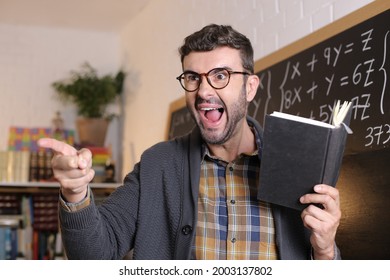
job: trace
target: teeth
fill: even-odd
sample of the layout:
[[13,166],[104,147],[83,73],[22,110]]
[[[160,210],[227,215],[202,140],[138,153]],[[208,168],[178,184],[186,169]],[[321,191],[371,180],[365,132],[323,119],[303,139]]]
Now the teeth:
[[223,108],[200,108],[201,111],[208,111],[217,110],[221,112],[222,110],[223,112]]
[[222,108],[202,108],[199,110],[208,111],[215,110],[219,110]]

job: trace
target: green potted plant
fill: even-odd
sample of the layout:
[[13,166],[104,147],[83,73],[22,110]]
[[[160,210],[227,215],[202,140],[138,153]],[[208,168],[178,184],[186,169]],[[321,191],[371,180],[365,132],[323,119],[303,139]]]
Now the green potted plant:
[[52,85],[59,95],[60,99],[65,102],[72,102],[77,106],[78,117],[76,121],[76,125],[81,146],[86,145],[103,146],[104,144],[107,128],[112,115],[108,115],[106,111],[108,105],[112,104],[118,97],[122,93],[125,74],[122,70],[118,71],[115,75],[107,75],[99,77],[96,70],[86,61],[82,66],[80,71],[71,71],[71,75],[68,79],[54,82]]

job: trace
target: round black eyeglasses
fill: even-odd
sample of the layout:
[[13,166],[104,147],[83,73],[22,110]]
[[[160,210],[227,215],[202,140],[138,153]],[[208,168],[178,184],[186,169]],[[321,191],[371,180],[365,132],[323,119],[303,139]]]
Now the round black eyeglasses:
[[180,83],[183,89],[189,92],[193,92],[199,89],[202,80],[201,76],[205,76],[207,81],[212,88],[217,89],[221,89],[225,87],[229,84],[231,74],[235,74],[250,75],[252,74],[246,72],[232,71],[225,68],[215,68],[206,73],[198,73],[191,71],[186,71],[177,77],[176,78]]

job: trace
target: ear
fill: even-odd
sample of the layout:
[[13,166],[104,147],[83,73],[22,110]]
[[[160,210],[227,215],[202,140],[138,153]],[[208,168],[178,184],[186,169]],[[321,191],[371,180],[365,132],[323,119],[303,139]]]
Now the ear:
[[252,101],[256,95],[258,86],[260,81],[258,76],[254,74],[249,76],[246,84],[247,100],[248,103]]

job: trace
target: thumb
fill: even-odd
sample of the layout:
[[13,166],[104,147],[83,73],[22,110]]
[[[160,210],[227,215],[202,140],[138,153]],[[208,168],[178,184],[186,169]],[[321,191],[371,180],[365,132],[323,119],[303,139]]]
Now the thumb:
[[85,148],[84,148],[77,152],[78,156],[78,167],[81,169],[90,168],[92,165],[92,154],[90,150]]

